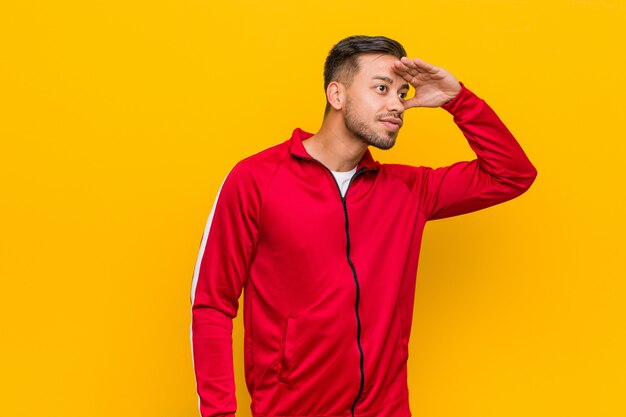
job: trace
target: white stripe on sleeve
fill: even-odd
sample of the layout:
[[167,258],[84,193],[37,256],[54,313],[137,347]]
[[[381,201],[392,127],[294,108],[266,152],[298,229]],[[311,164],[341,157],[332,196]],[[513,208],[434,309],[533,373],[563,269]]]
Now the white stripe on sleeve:
[[[200,267],[204,253],[208,236],[209,234],[213,219],[216,206],[223,186],[230,172],[229,172],[222,182],[216,196],[204,230],[199,252],[194,270],[191,291],[191,305],[193,308],[197,283],[199,275]],[[193,322],[190,326],[190,339],[192,363],[192,367],[194,376],[194,380],[196,380],[195,375],[194,353],[193,348]],[[199,394],[198,396],[198,410],[201,415],[201,402]],[[196,393],[197,391],[197,380],[196,382]],[[189,311],[193,314],[191,310]]]

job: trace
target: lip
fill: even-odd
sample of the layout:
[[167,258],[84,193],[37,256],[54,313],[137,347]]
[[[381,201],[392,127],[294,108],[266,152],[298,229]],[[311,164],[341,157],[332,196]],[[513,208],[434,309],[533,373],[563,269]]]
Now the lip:
[[399,130],[402,125],[403,124],[401,119],[393,118],[385,118],[379,120],[388,128],[394,130]]

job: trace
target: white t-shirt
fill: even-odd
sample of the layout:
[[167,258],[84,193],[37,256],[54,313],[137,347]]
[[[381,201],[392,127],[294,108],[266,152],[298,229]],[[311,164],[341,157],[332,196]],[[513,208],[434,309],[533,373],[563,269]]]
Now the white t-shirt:
[[348,186],[352,177],[356,172],[356,167],[350,171],[341,172],[331,171],[337,182],[341,191],[341,195],[344,196],[348,188]]

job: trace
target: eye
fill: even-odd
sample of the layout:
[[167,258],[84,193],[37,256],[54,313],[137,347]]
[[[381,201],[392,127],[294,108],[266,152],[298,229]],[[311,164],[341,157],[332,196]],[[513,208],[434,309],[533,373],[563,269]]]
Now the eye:
[[405,92],[401,92],[403,93],[399,93],[398,96],[401,98],[399,99],[405,100],[407,96],[407,93]]
[[383,85],[378,85],[377,84],[376,89],[381,92],[386,92],[387,90],[387,86]]

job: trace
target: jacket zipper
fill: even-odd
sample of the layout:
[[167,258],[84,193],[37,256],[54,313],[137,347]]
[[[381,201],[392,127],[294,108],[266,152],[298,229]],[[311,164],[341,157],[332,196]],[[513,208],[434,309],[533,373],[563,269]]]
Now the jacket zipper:
[[350,256],[350,246],[349,223],[346,199],[351,185],[354,179],[360,174],[371,169],[365,168],[361,168],[353,175],[348,184],[345,194],[342,197],[340,187],[330,169],[325,166],[321,162],[317,161],[321,165],[328,171],[337,187],[344,211],[346,240],[346,252],[347,260],[351,269],[356,287],[355,310],[357,325],[357,335],[356,339],[360,355],[360,384],[358,393],[351,407],[351,416],[354,417],[354,413],[356,405],[362,394],[364,387],[364,355],[361,343],[361,323],[358,309],[360,301],[360,287],[355,267]]
[[346,252],[347,260],[351,269],[356,287],[355,310],[357,325],[357,344],[360,355],[360,384],[358,393],[351,407],[351,416],[354,417],[354,413],[356,405],[362,394],[364,386],[364,356],[360,338],[361,336],[361,323],[358,310],[360,299],[360,287],[357,275],[356,270],[350,256],[350,245],[349,224],[346,200],[350,187],[354,179],[360,174],[366,171],[375,170],[375,169],[363,167],[355,172],[348,184],[346,191],[345,196],[342,196],[340,187],[331,170],[322,163],[314,158],[310,157],[302,157],[298,155],[293,155],[299,158],[307,160],[314,161],[323,167],[331,176],[337,188],[343,207],[345,221],[346,245]]

